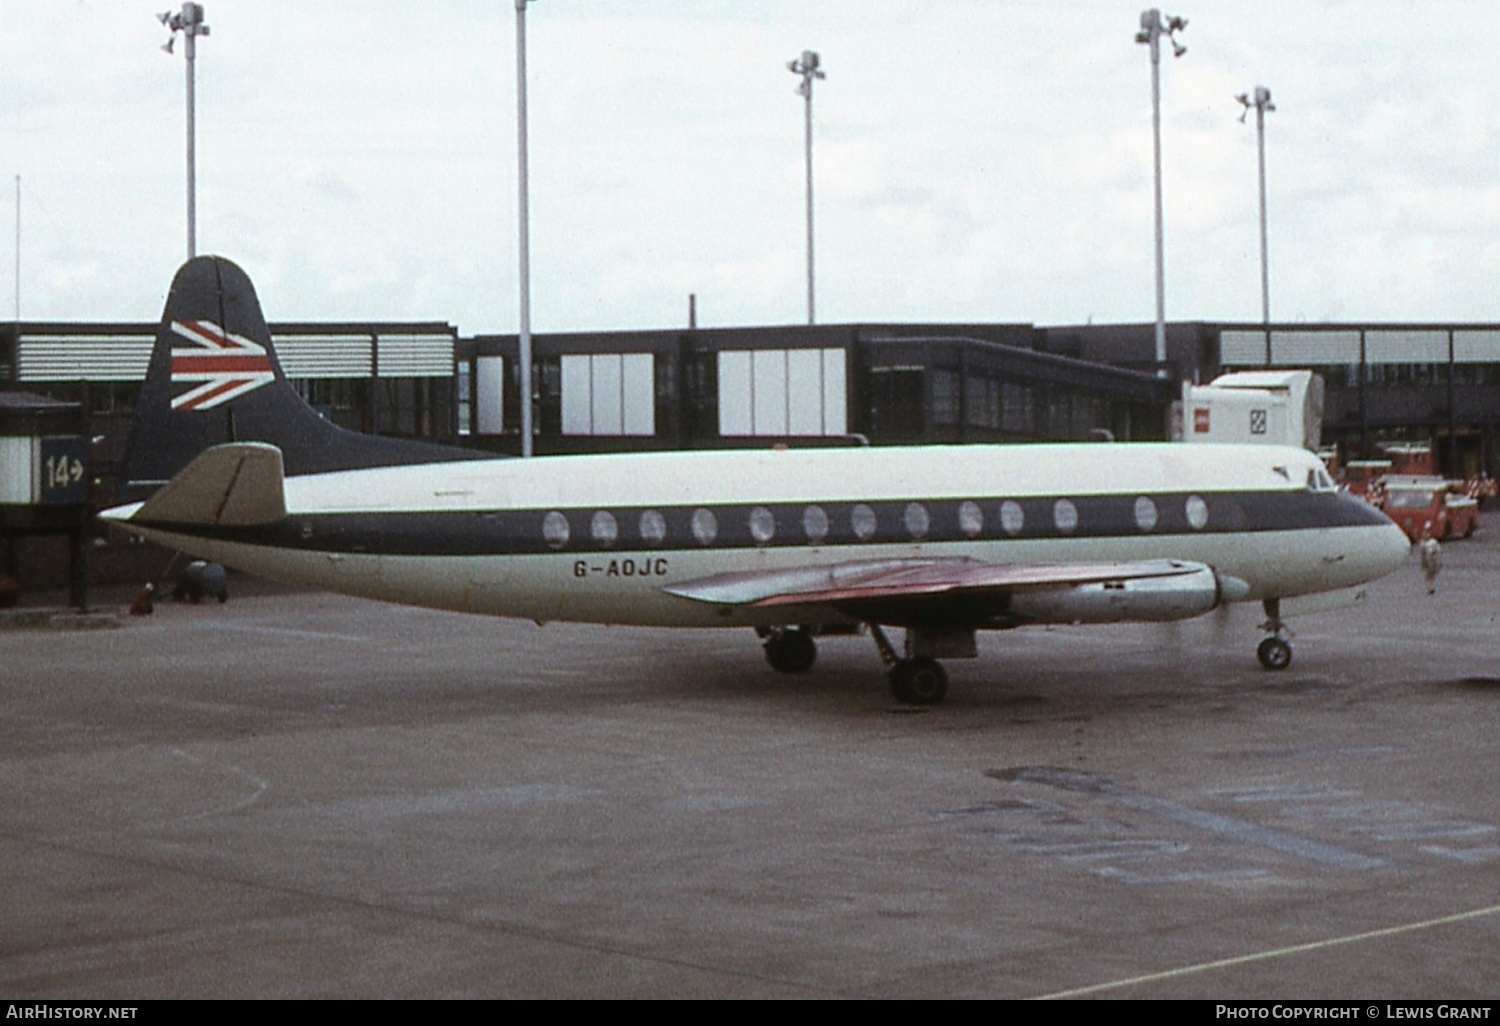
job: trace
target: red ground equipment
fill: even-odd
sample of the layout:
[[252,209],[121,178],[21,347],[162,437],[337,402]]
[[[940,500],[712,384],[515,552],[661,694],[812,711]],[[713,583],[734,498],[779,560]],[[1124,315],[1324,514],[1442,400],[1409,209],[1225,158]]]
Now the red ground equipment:
[[1440,540],[1471,536],[1478,526],[1478,501],[1465,494],[1463,483],[1452,483],[1438,477],[1392,475],[1385,477],[1383,510],[1415,542],[1422,537],[1425,530]]

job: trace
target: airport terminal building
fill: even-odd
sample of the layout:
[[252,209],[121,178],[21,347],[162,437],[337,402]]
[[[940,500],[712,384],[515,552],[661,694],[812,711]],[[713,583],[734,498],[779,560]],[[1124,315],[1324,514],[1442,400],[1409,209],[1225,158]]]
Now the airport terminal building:
[[[1167,364],[1155,364],[1152,324],[1043,327],[1019,324],[834,325],[544,334],[533,336],[536,449],[539,454],[743,446],[1008,442],[1102,438],[1147,440],[1169,438],[1182,381],[1208,381],[1224,370],[1304,367],[1319,371],[1326,383],[1324,443],[1337,443],[1345,459],[1369,455],[1383,441],[1431,441],[1445,474],[1500,473],[1500,325],[1274,325],[1186,322],[1168,325]],[[342,426],[369,433],[423,438],[508,454],[521,449],[516,335],[462,337],[452,324],[428,323],[274,323],[271,328],[284,369],[310,403]],[[19,323],[0,327],[0,387],[83,404],[89,413],[96,477],[106,481],[118,467],[156,324]]]
[[[793,327],[546,335],[533,338],[537,405],[537,452],[570,452],[802,444],[918,444],[1083,439],[1102,430],[1122,439],[1163,438],[1174,387],[1147,368],[1120,366],[1047,351],[1041,331],[1026,325],[832,325]],[[460,341],[457,361],[458,423],[475,445],[513,452],[517,446],[519,390],[516,336],[487,336]]]
[[[1184,379],[1208,380],[1224,371],[1264,368],[1313,370],[1322,376],[1326,386],[1322,436],[1325,446],[1337,445],[1342,460],[1374,457],[1384,442],[1431,443],[1440,471],[1449,477],[1464,478],[1500,471],[1500,324],[1273,324],[1269,331],[1261,324],[1194,322],[1168,326],[1169,355],[1173,371]],[[1151,325],[1042,329],[1058,347],[1086,360],[1121,361],[1151,353]]]

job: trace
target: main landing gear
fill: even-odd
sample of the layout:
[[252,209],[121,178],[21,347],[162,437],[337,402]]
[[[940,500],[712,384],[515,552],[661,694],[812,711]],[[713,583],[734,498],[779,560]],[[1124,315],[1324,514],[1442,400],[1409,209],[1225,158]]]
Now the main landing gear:
[[780,673],[797,674],[808,672],[814,665],[817,654],[816,643],[810,630],[802,627],[786,627],[771,630],[766,636],[763,647],[766,660],[773,669]]
[[[869,623],[868,628],[883,661],[893,696],[897,702],[907,705],[929,706],[941,703],[947,695],[948,673],[933,655],[953,658],[974,656],[973,630],[946,633],[908,629],[906,655],[899,654],[879,624]],[[776,628],[764,631],[764,653],[768,664],[779,673],[804,674],[814,666],[817,655],[813,629],[804,626]],[[1279,598],[1270,598],[1263,601],[1266,620],[1259,626],[1270,634],[1257,647],[1257,659],[1267,671],[1285,670],[1292,661],[1291,633],[1281,619]]]
[[1290,632],[1280,617],[1279,598],[1265,599],[1262,605],[1267,619],[1260,625],[1261,629],[1272,632],[1270,636],[1264,639],[1257,648],[1257,658],[1264,669],[1274,671],[1284,670],[1290,665],[1292,658],[1292,648],[1289,642]]
[[[900,656],[879,625],[870,624],[869,628],[886,668],[893,695],[898,702],[910,705],[935,705],[945,698],[948,687],[948,675],[936,658]],[[817,651],[813,630],[806,627],[782,627],[768,630],[764,633],[763,650],[767,663],[777,672],[789,674],[807,673],[815,664]]]
[[925,706],[938,704],[946,697],[948,686],[947,670],[935,659],[926,657],[900,657],[880,626],[872,623],[868,626],[886,668],[894,699],[903,704]]

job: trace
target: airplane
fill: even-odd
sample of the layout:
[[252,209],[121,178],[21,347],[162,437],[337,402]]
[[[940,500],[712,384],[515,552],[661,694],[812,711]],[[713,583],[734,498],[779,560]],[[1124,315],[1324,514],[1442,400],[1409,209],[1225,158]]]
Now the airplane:
[[[812,669],[820,635],[870,632],[897,702],[914,705],[941,703],[949,687],[942,659],[976,657],[976,632],[1033,625],[1171,621],[1196,617],[1230,603],[1259,601],[1266,615],[1257,659],[1267,670],[1284,670],[1293,656],[1283,613],[1354,603],[1362,585],[1394,570],[1410,552],[1403,531],[1376,509],[1339,491],[1314,453],[1283,447],[1112,442],[654,452],[517,458],[349,432],[328,422],[302,400],[281,369],[250,279],[228,259],[204,255],[182,266],[169,293],[127,451],[126,503],[101,512],[105,522],[134,535],[267,578],[417,606],[547,621],[756,629],[772,669],[791,674]],[[906,632],[899,652],[884,631],[894,626]]]

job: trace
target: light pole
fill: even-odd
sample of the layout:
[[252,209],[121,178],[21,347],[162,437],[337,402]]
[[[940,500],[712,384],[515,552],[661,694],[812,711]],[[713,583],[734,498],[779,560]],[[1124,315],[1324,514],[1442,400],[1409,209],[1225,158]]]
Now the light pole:
[[1156,298],[1155,357],[1160,375],[1166,374],[1164,262],[1160,110],[1160,38],[1165,33],[1172,44],[1174,57],[1181,57],[1187,50],[1176,41],[1175,33],[1186,28],[1187,20],[1180,17],[1170,16],[1164,19],[1159,10],[1154,8],[1143,12],[1140,17],[1140,30],[1135,37],[1135,42],[1149,46],[1152,74],[1155,223],[1155,278]]
[[1258,155],[1259,212],[1261,275],[1262,309],[1265,338],[1265,361],[1268,369],[1272,360],[1269,306],[1268,241],[1264,117],[1266,113],[1276,109],[1271,100],[1271,94],[1268,88],[1257,85],[1252,94],[1239,94],[1236,98],[1244,108],[1240,119],[1242,123],[1252,106],[1257,114],[1256,122]]
[[788,62],[787,68],[803,78],[796,91],[804,97],[805,105],[806,230],[807,266],[808,324],[815,324],[813,177],[812,151],[813,137],[812,104],[814,79],[822,79],[827,76],[820,68],[820,58],[816,52],[804,50],[799,59]]
[[187,253],[189,260],[196,255],[196,174],[195,133],[195,73],[196,37],[210,35],[210,28],[204,21],[204,9],[201,4],[186,2],[179,13],[167,12],[158,15],[159,20],[172,30],[172,35],[162,49],[170,54],[178,32],[182,33],[185,39],[186,76],[187,224]]
[[[18,173],[15,177],[15,224],[14,257],[15,280],[14,285],[14,320],[19,326],[20,318],[21,284],[21,177]],[[17,337],[19,340],[19,329],[17,329]]]
[[530,321],[529,214],[526,49],[525,40],[525,13],[528,0],[515,0],[516,18],[518,130],[518,201],[519,269],[519,386],[521,406],[521,456],[530,458],[534,453],[533,424],[532,342]]

